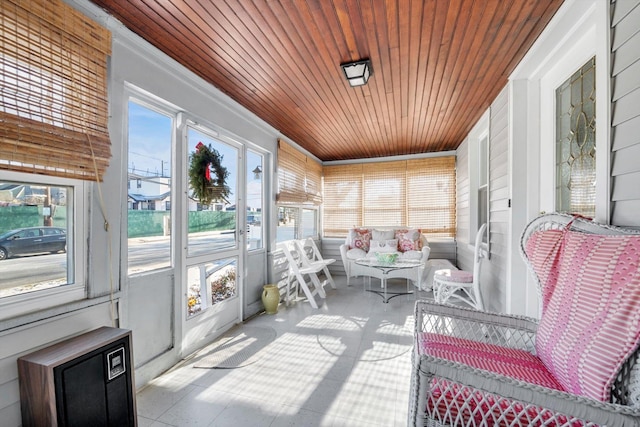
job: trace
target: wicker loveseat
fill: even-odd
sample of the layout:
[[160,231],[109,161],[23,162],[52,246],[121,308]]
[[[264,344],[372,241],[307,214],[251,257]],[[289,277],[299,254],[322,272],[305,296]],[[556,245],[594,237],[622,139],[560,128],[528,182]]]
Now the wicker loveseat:
[[[349,230],[345,241],[340,247],[341,258],[346,272],[348,286],[351,277],[368,276],[378,277],[378,270],[356,264],[355,260],[363,258],[374,257],[376,252],[398,253],[400,259],[421,260],[424,264],[429,257],[430,249],[427,239],[419,230],[408,227],[356,227]],[[388,278],[403,278],[415,281],[416,276],[412,269],[390,271]],[[420,275],[425,276],[425,268],[421,269]],[[421,279],[426,281],[426,276]]]
[[583,219],[557,214],[548,214],[535,219],[526,228],[522,237],[522,253],[539,287],[540,319],[498,314],[422,301],[415,302],[415,335],[409,416],[409,426],[640,426],[640,366],[637,362],[640,337],[640,236],[637,231],[599,225]]

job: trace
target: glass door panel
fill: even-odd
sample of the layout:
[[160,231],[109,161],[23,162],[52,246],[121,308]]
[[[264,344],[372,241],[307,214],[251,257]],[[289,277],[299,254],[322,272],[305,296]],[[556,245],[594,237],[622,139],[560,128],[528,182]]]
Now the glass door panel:
[[[227,197],[214,200],[209,203],[203,203],[194,192],[194,188],[189,184],[187,205],[188,209],[187,217],[188,229],[188,256],[191,257],[226,250],[238,248],[238,217],[236,209],[238,205],[237,188],[239,150],[235,147],[218,140],[202,131],[192,128],[188,128],[188,143],[189,161],[196,152],[198,144],[202,144],[218,153],[221,159],[220,164],[227,172],[226,184],[229,188],[229,193]],[[211,166],[209,170],[209,181],[213,186],[216,178],[215,167]]]

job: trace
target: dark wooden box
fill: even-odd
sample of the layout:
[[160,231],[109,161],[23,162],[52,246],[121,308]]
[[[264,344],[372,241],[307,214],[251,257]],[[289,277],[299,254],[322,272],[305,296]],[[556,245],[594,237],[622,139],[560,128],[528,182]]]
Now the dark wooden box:
[[18,366],[22,420],[23,427],[38,426],[93,426],[137,426],[137,421],[133,367],[131,352],[131,331],[109,327],[103,327],[18,358]]

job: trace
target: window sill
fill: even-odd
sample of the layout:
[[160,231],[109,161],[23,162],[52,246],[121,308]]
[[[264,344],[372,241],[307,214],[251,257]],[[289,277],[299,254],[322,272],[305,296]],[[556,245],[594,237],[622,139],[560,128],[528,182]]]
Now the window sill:
[[112,300],[115,302],[120,299],[120,291],[112,295],[106,295],[89,299],[85,299],[67,303],[57,306],[18,316],[6,319],[0,320],[0,335],[7,331],[23,326],[59,316],[72,312],[80,310],[97,305],[107,303]]

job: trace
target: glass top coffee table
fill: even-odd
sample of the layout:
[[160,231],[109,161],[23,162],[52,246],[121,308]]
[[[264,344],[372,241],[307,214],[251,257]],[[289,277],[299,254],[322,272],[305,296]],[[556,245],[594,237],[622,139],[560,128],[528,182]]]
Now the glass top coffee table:
[[407,292],[388,292],[387,283],[388,274],[392,271],[403,269],[416,269],[416,276],[419,282],[420,278],[420,268],[424,266],[424,262],[417,260],[398,260],[391,262],[384,262],[374,258],[363,258],[355,260],[355,263],[361,266],[369,267],[377,270],[381,272],[380,280],[381,278],[382,291],[378,291],[369,289],[368,291],[381,295],[385,304],[392,298],[401,295],[406,295],[414,293],[407,290]]

